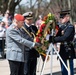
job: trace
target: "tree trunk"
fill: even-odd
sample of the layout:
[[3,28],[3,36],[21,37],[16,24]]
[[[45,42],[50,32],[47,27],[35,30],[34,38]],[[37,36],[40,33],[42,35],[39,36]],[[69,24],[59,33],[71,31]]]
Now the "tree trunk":
[[2,0],[2,13],[4,14],[6,11],[8,7],[8,4],[9,0]]
[[16,3],[15,0],[11,0],[8,6],[8,8],[10,12],[10,15],[11,13],[14,17],[15,8],[20,2],[21,0],[20,1],[18,0],[17,1]]
[[8,8],[9,12],[10,10],[10,14],[14,15],[15,9],[15,7],[23,0],[15,0],[17,1],[13,0],[3,0],[1,1],[2,3],[2,13],[4,14]]

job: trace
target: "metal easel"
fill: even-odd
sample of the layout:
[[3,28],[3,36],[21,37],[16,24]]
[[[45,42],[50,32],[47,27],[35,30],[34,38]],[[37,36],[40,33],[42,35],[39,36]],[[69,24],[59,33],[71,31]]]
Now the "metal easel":
[[[49,46],[45,60],[43,66],[42,70],[40,74],[41,75],[43,75],[44,70],[47,60],[49,53],[51,52],[50,56],[51,58],[51,62],[50,67],[51,65],[50,71],[50,75],[52,75],[52,71],[53,61],[53,49],[57,55],[59,58],[59,59],[62,63],[68,72],[68,75],[70,75],[70,70],[66,65],[62,59],[58,52],[54,46],[52,42]],[[53,35],[53,31],[52,29],[52,33]]]

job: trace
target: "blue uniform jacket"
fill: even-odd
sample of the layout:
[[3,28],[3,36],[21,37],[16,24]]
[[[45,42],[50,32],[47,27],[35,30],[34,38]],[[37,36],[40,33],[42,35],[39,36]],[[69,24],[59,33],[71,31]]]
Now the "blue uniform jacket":
[[[61,43],[60,48],[60,52],[59,52],[62,58],[65,59],[74,58],[75,56],[74,48],[72,43],[71,43],[73,40],[75,32],[74,26],[72,25],[68,22],[69,23],[65,23],[67,24],[61,26],[59,31],[57,35],[54,39],[54,41],[55,43],[60,42]],[[64,44],[64,42],[70,43],[71,44],[67,47],[71,49],[72,50],[67,52],[68,48],[67,50]]]

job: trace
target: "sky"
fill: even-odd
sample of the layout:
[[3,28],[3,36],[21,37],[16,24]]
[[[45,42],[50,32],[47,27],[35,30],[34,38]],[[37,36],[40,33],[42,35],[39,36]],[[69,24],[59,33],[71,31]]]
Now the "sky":
[[29,0],[22,0],[20,4],[23,4],[27,2]]
[[[30,1],[31,0],[22,0],[20,4],[24,4]],[[34,2],[37,0],[32,0],[34,4]]]
[[[24,4],[30,1],[31,0],[22,0],[20,4]],[[33,2],[31,3],[35,3],[36,0],[32,0]],[[51,0],[46,0],[49,2]]]

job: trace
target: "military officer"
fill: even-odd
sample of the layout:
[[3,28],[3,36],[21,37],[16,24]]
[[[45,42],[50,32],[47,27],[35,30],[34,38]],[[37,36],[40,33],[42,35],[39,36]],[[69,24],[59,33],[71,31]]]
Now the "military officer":
[[23,25],[24,21],[24,17],[20,14],[18,14],[14,16],[14,21],[13,22],[7,30],[6,33],[6,46],[7,50],[6,54],[6,58],[9,62],[10,71],[10,75],[24,75],[24,47],[25,45],[27,50],[27,47],[30,49],[36,45],[38,46],[39,44],[36,43],[35,45],[35,43],[28,40],[29,39],[24,39],[21,31],[20,30],[20,29]]
[[[60,48],[60,52],[59,53],[66,65],[67,65],[67,60],[69,60],[70,71],[70,75],[74,75],[73,67],[74,69],[73,63],[73,59],[75,54],[74,53],[74,48],[72,42],[74,37],[75,31],[74,27],[70,22],[70,10],[65,10],[67,11],[61,11],[60,14],[60,25],[61,23],[59,31],[55,38],[53,38],[53,43],[61,42],[59,43],[61,43]],[[61,67],[62,75],[68,75],[68,73],[61,61],[60,60]],[[51,35],[49,40],[51,41],[49,42],[52,42],[51,37],[52,39]]]
[[[24,75],[36,75],[36,70],[37,58],[39,55],[37,51],[36,52],[35,48],[32,48],[30,51],[28,47],[27,46],[27,50],[25,47],[25,58],[24,71]],[[37,27],[34,25],[32,25],[33,21],[33,13],[31,12],[27,12],[23,14],[23,15],[25,19],[24,25],[22,31],[24,35],[24,38],[30,40],[28,41],[33,41],[34,39],[34,37],[37,32]],[[33,37],[31,33],[35,34],[34,35]]]

